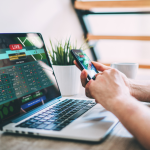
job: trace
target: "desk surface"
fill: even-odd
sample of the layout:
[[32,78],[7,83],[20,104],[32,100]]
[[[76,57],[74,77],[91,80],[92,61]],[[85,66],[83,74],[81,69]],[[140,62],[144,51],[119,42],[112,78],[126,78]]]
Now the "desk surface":
[[119,123],[114,129],[111,133],[109,137],[103,142],[99,144],[92,144],[79,142],[71,141],[60,140],[54,139],[56,140],[46,138],[36,137],[31,137],[18,135],[4,134],[0,134],[0,150],[142,150],[142,148],[129,132]]
[[[20,135],[8,134],[1,132],[0,133],[0,150],[47,150],[141,150],[143,149],[133,136],[125,129],[121,123],[119,123],[113,130],[109,136],[104,142],[97,144],[86,143],[73,141],[69,141],[65,140],[48,138],[38,137],[33,137]],[[137,78],[138,79],[150,79],[150,71],[148,70],[140,70],[138,75]],[[77,97],[85,97],[84,94],[84,90],[81,86],[80,93]]]

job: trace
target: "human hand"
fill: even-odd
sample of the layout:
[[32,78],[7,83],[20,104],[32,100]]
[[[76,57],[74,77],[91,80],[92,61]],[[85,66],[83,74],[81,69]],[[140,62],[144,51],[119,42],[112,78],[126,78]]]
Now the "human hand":
[[[96,75],[96,80],[91,80],[87,83],[87,74],[86,70],[83,70],[81,74],[81,81],[84,88],[85,86],[85,90],[86,96],[93,98],[99,103],[103,105],[105,108],[109,110],[112,106],[112,103],[115,103],[116,99],[123,96],[129,96],[130,94],[129,85],[129,81],[127,77],[123,74],[115,69],[113,69],[111,68],[96,62],[92,62],[96,68],[98,70],[103,72]],[[78,69],[79,67],[76,62],[73,62],[77,65]]]
[[[75,60],[74,59],[74,64],[82,71],[80,76],[81,80],[82,86],[85,87],[87,82],[87,75],[88,75],[86,70],[84,69],[83,71]],[[125,84],[129,89],[131,95],[133,96],[134,91],[133,93],[132,83],[132,79],[131,81],[130,79],[126,77],[126,75],[121,72],[120,73],[121,75],[123,80],[125,83]],[[95,66],[97,70],[102,72],[109,69],[113,69],[112,68],[102,64],[101,63],[92,61],[93,65]],[[97,73],[96,77],[98,75]],[[92,98],[91,95],[90,97]]]

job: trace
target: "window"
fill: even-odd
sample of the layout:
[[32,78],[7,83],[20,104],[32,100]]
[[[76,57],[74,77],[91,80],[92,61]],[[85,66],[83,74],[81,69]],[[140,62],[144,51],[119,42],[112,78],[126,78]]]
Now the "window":
[[78,1],[72,0],[73,3],[81,24],[84,32],[85,38],[89,38],[88,39],[89,44],[94,47],[91,50],[95,59],[104,63],[121,62],[136,62],[140,63],[142,67],[150,68],[150,10],[150,1],[144,0],[125,0],[127,1],[120,0],[116,1],[110,0],[97,0],[93,1],[87,0]]

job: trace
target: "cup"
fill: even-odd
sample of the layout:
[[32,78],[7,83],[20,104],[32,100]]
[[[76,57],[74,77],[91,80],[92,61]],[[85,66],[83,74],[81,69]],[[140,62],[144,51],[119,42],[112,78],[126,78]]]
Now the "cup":
[[138,71],[138,67],[139,67],[138,63],[112,63],[111,66],[113,68],[115,68],[126,75],[128,78],[135,79],[136,75]]

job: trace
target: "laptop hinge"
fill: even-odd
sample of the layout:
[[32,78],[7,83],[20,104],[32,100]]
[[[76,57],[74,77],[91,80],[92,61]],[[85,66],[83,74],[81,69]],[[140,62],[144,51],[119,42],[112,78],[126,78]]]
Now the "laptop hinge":
[[53,104],[58,102],[61,97],[62,99],[62,96],[61,96],[59,97],[58,97],[55,99],[49,102],[48,102],[41,106],[33,110],[32,110],[29,112],[23,115],[12,120],[11,122],[15,123],[19,122],[24,119],[42,110],[52,105],[53,105]]

